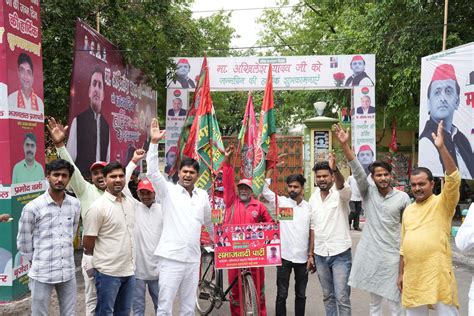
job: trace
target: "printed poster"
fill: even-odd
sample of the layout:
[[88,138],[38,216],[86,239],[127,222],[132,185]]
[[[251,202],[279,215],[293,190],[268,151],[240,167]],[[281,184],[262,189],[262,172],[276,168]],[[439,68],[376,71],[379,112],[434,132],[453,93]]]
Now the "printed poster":
[[230,225],[219,225],[214,227],[215,257],[216,269],[225,269],[251,267],[276,266],[281,264],[281,252],[280,229],[279,223],[271,222],[265,223],[242,224]]

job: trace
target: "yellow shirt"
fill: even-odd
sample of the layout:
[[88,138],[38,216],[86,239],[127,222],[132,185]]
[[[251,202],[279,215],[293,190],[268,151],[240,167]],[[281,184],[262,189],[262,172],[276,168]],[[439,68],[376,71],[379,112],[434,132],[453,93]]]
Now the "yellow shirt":
[[450,175],[445,175],[445,184],[442,191],[439,195],[433,195],[421,203],[415,202],[406,208],[403,215],[400,253],[404,259],[404,270],[403,281],[402,304],[405,308],[409,308],[441,302],[445,304],[459,307],[456,282],[452,266],[452,256],[450,244],[451,223],[459,197],[459,191],[461,180],[460,174],[457,170]]

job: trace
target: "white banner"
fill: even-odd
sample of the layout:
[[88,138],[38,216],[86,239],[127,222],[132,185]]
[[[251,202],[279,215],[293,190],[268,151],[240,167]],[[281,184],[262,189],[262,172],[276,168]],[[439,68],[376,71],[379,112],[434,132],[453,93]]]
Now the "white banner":
[[186,118],[188,106],[188,92],[183,89],[167,89],[167,94],[166,125],[166,137],[165,158],[166,162],[165,169],[165,173],[168,173],[170,167],[174,164],[178,150],[177,146],[180,134]]
[[375,87],[356,87],[353,90],[352,98],[353,97],[351,114],[352,112],[351,126],[352,124],[352,145],[358,159],[368,174],[368,167],[376,158],[376,145],[375,96]]
[[454,157],[463,179],[474,179],[474,157],[473,153],[474,143],[474,43],[465,45],[422,58],[420,102],[419,141],[419,165],[430,169],[435,176],[444,176],[444,171],[439,154],[433,143],[431,133],[436,132],[438,121],[443,120],[445,129],[445,144]]
[[[211,90],[263,90],[265,87],[269,64],[272,64],[274,90],[303,89],[351,88],[355,86],[374,86],[375,80],[375,54],[366,55],[337,55],[274,57],[224,57],[208,58],[208,62],[210,74],[210,84]],[[194,89],[199,72],[204,58],[183,58],[177,57],[173,59],[176,64],[175,80],[168,79],[168,88]]]

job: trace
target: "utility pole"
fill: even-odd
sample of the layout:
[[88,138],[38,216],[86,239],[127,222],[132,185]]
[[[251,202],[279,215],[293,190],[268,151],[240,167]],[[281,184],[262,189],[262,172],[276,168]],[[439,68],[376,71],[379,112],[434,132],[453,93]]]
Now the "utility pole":
[[448,25],[447,26],[448,20],[448,4],[449,0],[445,0],[444,11],[444,15],[443,34],[442,51],[446,50],[447,29]]

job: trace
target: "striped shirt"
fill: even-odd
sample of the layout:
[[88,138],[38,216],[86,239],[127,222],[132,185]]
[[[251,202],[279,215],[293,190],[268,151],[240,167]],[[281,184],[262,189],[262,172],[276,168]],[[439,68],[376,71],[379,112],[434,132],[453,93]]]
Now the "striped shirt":
[[29,277],[40,282],[52,284],[64,282],[72,279],[75,274],[75,270],[73,241],[78,225],[80,213],[80,204],[79,200],[66,194],[61,206],[58,205],[51,197],[47,190],[45,193],[30,202],[23,208],[19,222],[17,241],[17,247],[19,251],[27,260],[31,261],[31,267],[28,273]]

